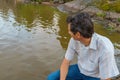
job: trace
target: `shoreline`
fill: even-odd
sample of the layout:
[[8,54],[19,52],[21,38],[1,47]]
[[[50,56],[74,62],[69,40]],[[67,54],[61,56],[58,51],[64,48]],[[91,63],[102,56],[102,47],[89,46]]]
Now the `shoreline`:
[[[109,29],[108,30],[120,33],[120,13],[115,12],[105,11],[99,9],[94,6],[87,6],[86,7],[87,3],[86,4],[84,3],[80,5],[81,4],[76,2],[78,1],[70,1],[72,2],[62,3],[58,3],[54,4],[53,2],[43,2],[39,3],[42,4],[55,7],[60,11],[65,13],[72,14],[78,13],[81,12],[88,12],[92,18],[93,20],[97,21],[101,21],[105,28]],[[38,2],[37,4],[39,4]]]
[[94,6],[90,6],[86,7],[86,5],[80,5],[76,3],[73,1],[69,2],[66,2],[68,3],[58,5],[57,8],[59,11],[64,12],[70,14],[72,14],[80,12],[88,12],[93,19],[94,20],[100,21],[103,22],[103,23],[106,28],[110,28],[110,31],[114,31],[120,33],[120,20],[117,19],[120,19],[120,13],[113,12],[105,11],[99,9]]
[[[96,20],[102,22],[105,27],[112,26],[112,31],[116,31],[116,32],[120,33],[120,22],[118,22],[115,20],[119,17],[117,16],[120,16],[120,14],[118,14],[114,12],[115,13],[111,12],[110,11],[111,15],[113,14],[116,16],[111,16],[111,17],[107,15],[106,18],[100,17],[102,16],[97,16],[97,14],[98,12],[103,13],[103,11],[98,9],[98,8],[91,6],[90,6],[86,8],[82,6],[83,10],[77,9],[77,6],[74,7],[75,3],[74,5],[73,3],[71,7],[71,3],[70,6],[65,5],[70,3],[68,1],[68,3],[62,4],[52,4],[51,6],[57,7],[56,8],[60,11],[65,13],[72,14],[77,13],[81,11],[89,12],[90,16],[94,19],[92,20]],[[120,50],[118,51],[119,50],[115,50],[115,57],[118,59],[120,55]],[[120,75],[117,76],[111,79],[114,80],[120,80]],[[120,66],[118,66],[118,69],[120,69]],[[46,4],[44,5],[48,5],[50,4]],[[44,3],[45,2],[41,3],[44,4]],[[119,62],[116,63],[119,64]],[[108,15],[108,12],[107,13]]]

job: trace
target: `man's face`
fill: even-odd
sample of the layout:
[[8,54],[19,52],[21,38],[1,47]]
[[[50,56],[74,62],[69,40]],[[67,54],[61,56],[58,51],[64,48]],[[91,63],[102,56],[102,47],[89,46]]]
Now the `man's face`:
[[79,40],[80,39],[80,35],[78,31],[76,34],[74,34],[72,33],[70,29],[70,25],[71,26],[69,22],[68,27],[68,32],[72,38],[73,37],[75,40]]

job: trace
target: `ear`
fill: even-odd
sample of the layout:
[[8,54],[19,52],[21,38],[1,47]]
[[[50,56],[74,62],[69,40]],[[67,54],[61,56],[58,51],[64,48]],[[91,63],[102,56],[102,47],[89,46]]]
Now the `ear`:
[[77,32],[76,35],[76,37],[80,38],[80,36],[81,36],[79,32]]

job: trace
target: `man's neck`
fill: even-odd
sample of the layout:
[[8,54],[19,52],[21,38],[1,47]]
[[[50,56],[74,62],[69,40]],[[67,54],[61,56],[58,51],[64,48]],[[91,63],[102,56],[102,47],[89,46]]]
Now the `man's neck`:
[[85,46],[89,46],[90,42],[91,42],[91,38],[84,38],[83,37],[82,42]]

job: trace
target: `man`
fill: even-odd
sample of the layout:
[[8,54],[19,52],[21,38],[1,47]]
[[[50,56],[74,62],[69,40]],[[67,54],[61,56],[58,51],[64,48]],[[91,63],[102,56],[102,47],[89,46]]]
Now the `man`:
[[[47,80],[111,80],[111,78],[118,75],[119,73],[118,69],[115,62],[114,53],[114,49],[113,45],[109,39],[94,32],[94,27],[90,17],[89,14],[83,12],[67,18],[68,28],[68,32],[71,36],[72,37],[70,40],[67,51],[66,52],[65,57],[61,65],[61,66],[60,70],[57,71],[52,73],[48,76]],[[74,65],[70,65],[70,63],[73,58],[76,53],[78,57],[78,63]]]

